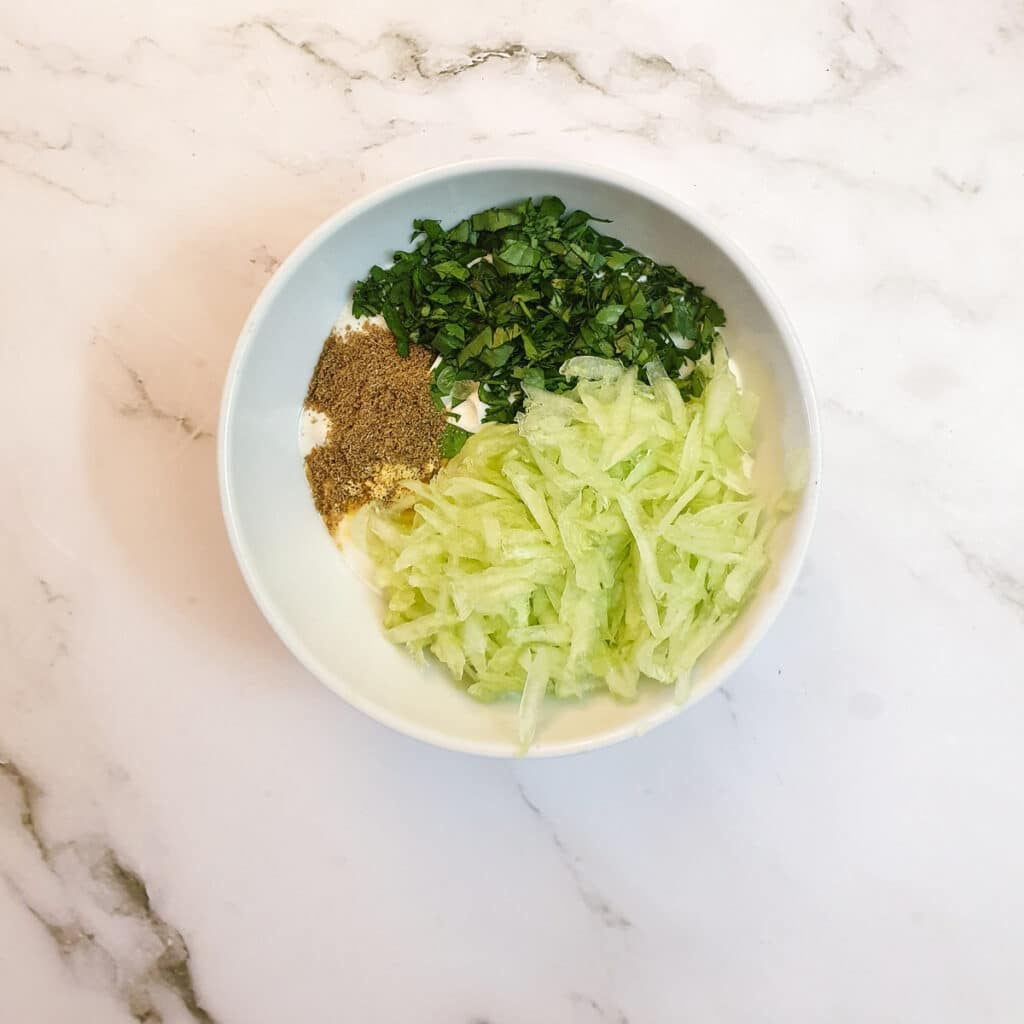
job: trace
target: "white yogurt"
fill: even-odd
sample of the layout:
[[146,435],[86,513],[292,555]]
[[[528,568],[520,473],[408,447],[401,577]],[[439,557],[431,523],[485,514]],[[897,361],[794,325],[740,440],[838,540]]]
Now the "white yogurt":
[[299,437],[299,446],[300,454],[303,459],[315,448],[325,443],[327,438],[330,422],[329,417],[324,413],[304,407],[300,418]]

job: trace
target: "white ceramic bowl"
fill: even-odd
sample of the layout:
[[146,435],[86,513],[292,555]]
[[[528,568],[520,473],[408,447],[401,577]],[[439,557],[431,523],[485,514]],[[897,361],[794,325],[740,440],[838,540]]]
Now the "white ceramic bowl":
[[[773,536],[771,569],[751,605],[698,664],[690,703],[710,693],[734,671],[771,624],[794,584],[806,551],[815,513],[820,465],[819,425],[808,371],[795,334],[779,303],[747,258],[701,215],[654,188],[606,170],[585,166],[502,160],[465,163],[420,174],[359,201],[322,224],[281,265],[255,305],[241,333],[226,380],[219,432],[219,475],[225,521],[241,570],[263,614],[299,660],[327,686],[374,719],[413,737],[451,749],[495,756],[516,755],[516,703],[479,704],[466,695],[439,667],[421,668],[383,636],[378,598],[349,570],[313,507],[298,446],[299,419],[307,385],[327,333],[350,297],[352,286],[375,263],[386,265],[394,249],[407,247],[412,219],[426,216],[450,224],[473,212],[528,196],[557,195],[573,207],[613,221],[602,229],[705,286],[727,312],[726,341],[744,382],[759,393],[758,486],[777,488],[786,454],[807,451],[810,457],[810,480],[799,506]],[[679,713],[672,690],[652,683],[629,705],[599,694],[580,703],[547,701],[531,756],[549,756],[597,748],[641,733]]]

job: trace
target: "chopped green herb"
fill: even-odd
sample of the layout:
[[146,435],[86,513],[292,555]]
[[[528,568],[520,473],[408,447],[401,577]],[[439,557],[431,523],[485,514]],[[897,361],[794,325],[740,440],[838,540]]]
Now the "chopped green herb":
[[441,456],[446,459],[451,459],[459,452],[471,434],[457,425],[449,422],[443,429],[439,442]]
[[479,381],[488,421],[511,422],[523,404],[523,383],[562,393],[572,387],[558,369],[571,356],[592,355],[642,366],[658,357],[684,396],[699,395],[705,383],[700,371],[681,379],[678,374],[708,353],[725,316],[720,306],[674,267],[660,264],[594,229],[592,216],[579,210],[568,213],[562,200],[552,196],[479,212],[446,231],[436,220],[414,220],[413,251],[397,251],[390,269],[374,266],[354,290],[354,316],[382,315],[395,337],[399,353],[406,356],[411,342],[426,346],[442,358],[431,377],[435,400],[466,393],[470,381]]

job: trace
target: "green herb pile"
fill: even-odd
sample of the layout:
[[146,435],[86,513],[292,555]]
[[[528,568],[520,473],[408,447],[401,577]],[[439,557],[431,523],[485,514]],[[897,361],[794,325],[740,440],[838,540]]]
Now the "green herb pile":
[[[446,230],[435,220],[414,220],[413,250],[396,252],[390,269],[374,266],[353,292],[354,316],[383,315],[403,356],[413,342],[428,347],[442,358],[433,371],[432,389],[435,399],[466,399],[477,381],[488,421],[511,422],[522,406],[524,383],[562,393],[572,386],[558,370],[572,356],[591,355],[643,366],[657,357],[684,397],[699,395],[705,383],[701,372],[680,380],[678,373],[710,351],[717,329],[726,322],[722,308],[674,267],[662,265],[594,229],[592,216],[579,210],[568,213],[562,200],[551,196],[478,213]],[[465,436],[447,438],[452,455]],[[676,345],[672,335],[683,340],[684,349]]]

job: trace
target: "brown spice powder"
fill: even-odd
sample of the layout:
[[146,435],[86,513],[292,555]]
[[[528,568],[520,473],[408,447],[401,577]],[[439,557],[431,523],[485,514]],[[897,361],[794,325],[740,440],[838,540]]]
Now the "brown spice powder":
[[392,332],[373,324],[339,333],[332,332],[325,343],[308,389],[305,407],[328,416],[329,426],[325,443],[311,450],[304,460],[316,507],[332,533],[343,516],[372,499],[388,502],[399,493],[402,479],[430,479],[442,465],[438,442],[447,422],[445,413],[437,409],[429,395],[430,369],[434,357],[429,350],[412,344],[408,358],[399,357]]

